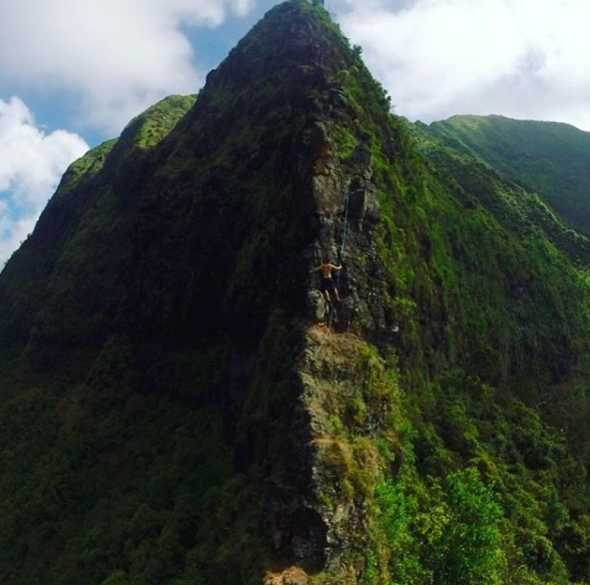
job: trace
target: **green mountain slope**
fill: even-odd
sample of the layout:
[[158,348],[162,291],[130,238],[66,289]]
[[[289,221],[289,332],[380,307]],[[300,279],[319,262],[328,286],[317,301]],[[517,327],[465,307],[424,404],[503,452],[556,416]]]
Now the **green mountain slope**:
[[450,145],[467,151],[489,164],[504,176],[539,192],[547,203],[571,225],[586,234],[590,234],[590,133],[581,131],[570,125],[557,123],[513,120],[500,116],[456,116],[445,121],[433,123],[430,127],[433,133],[446,141]]
[[[78,585],[387,584],[590,583],[590,518],[587,375],[589,322],[588,241],[568,228],[531,192],[501,177],[476,159],[390,114],[389,100],[319,2],[292,0],[274,8],[209,76],[198,98],[168,98],[132,122],[118,141],[101,146],[71,167],[33,233],[0,274],[0,577],[2,584]],[[342,257],[342,304],[331,308],[323,301],[313,269],[326,256]]]

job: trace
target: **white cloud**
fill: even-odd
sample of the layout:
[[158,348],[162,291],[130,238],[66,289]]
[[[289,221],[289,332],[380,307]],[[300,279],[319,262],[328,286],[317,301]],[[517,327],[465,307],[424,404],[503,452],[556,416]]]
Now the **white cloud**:
[[[458,113],[500,113],[516,117],[565,120],[590,130],[590,109],[587,98],[590,93],[590,47],[585,30],[590,19],[590,1],[581,0],[325,0],[328,7],[337,13],[346,33],[364,48],[368,65],[390,91],[399,113],[428,121]],[[67,97],[70,108],[85,123],[114,135],[132,117],[168,93],[194,93],[202,83],[203,73],[196,64],[197,59],[183,26],[219,26],[230,14],[245,15],[256,5],[265,5],[269,0],[67,0],[0,0],[0,79],[29,90],[58,92]]]
[[171,93],[193,93],[203,80],[193,63],[193,50],[180,25],[217,26],[231,13],[243,15],[250,9],[253,0],[83,0],[27,0],[23,2],[0,0],[0,76],[32,88],[66,90],[77,95],[82,105],[79,114],[90,124],[113,133],[118,132],[129,119],[162,97]]
[[31,112],[19,98],[14,97],[7,102],[0,99],[0,267],[32,229],[41,211],[56,188],[61,176],[71,162],[82,155],[89,147],[78,135],[61,130],[46,134],[36,126]]
[[346,34],[363,47],[368,65],[390,92],[400,114],[429,121],[460,113],[499,113],[514,117],[566,121],[590,131],[590,45],[586,26],[590,20],[590,3],[585,0],[433,0],[335,0],[340,21]]

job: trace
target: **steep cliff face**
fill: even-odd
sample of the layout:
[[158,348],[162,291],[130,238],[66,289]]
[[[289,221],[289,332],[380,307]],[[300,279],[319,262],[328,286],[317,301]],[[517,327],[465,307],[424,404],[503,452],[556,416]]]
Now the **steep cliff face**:
[[[534,193],[510,183],[470,157],[389,113],[389,100],[319,3],[294,0],[275,7],[210,75],[198,98],[168,98],[131,123],[118,141],[101,146],[72,166],[34,231],[0,276],[0,456],[0,575],[3,583],[189,584],[390,583],[563,583],[589,580],[590,510],[586,477],[587,404],[585,378],[588,343],[587,239],[567,229]],[[342,260],[341,303],[329,306],[318,291],[314,267],[326,256]]]

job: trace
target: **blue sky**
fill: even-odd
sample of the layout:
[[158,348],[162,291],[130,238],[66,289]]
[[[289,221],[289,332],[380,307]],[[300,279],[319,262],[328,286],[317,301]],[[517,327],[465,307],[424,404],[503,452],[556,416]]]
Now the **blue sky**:
[[[216,66],[260,17],[275,3],[271,0],[28,0],[0,0],[0,225],[0,266],[31,230],[67,166],[90,147],[118,134],[132,117],[168,94],[198,92],[208,71]],[[458,114],[501,114],[516,118],[564,121],[590,131],[590,44],[587,40],[590,4],[587,0],[375,0],[326,0],[326,5],[353,43],[362,45],[367,65],[390,92],[397,114],[428,122]]]
[[[15,77],[1,76],[0,81],[0,99],[18,96],[34,114],[37,126],[47,133],[60,129],[66,129],[82,136],[91,147],[118,134],[119,128],[103,124],[96,125],[88,121],[81,112],[77,111],[79,107],[79,95],[66,85],[44,89],[38,85]],[[206,73],[217,66],[235,45],[251,28],[276,2],[272,0],[256,0],[244,14],[228,13],[225,20],[217,25],[198,25],[180,22],[178,29],[189,40],[193,53],[190,59],[195,71],[201,74]],[[202,75],[195,75],[194,82],[188,86],[191,91],[198,91],[202,80]],[[168,95],[168,91],[161,94]]]

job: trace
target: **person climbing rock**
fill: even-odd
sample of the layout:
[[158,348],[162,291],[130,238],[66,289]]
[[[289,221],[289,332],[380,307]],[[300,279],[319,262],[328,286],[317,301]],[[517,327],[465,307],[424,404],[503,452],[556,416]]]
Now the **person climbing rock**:
[[325,299],[328,303],[331,302],[331,298],[330,294],[332,291],[338,303],[340,300],[339,292],[334,278],[333,277],[333,273],[342,270],[342,266],[334,265],[330,260],[326,259],[317,267],[312,270],[312,272],[319,271],[321,272],[321,284],[320,289]]

